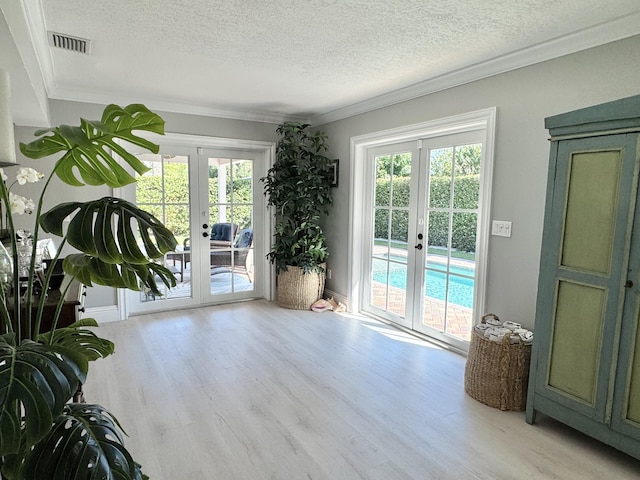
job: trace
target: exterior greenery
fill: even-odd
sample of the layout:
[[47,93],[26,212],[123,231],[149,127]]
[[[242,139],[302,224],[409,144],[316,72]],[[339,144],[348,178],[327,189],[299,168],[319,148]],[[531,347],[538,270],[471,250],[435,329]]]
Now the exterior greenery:
[[[452,248],[465,251],[475,251],[476,239],[477,215],[468,213],[458,213],[453,216]],[[391,224],[391,233],[388,232],[389,225],[388,210],[377,208],[375,222],[375,238],[388,238],[406,243],[408,239],[408,216],[405,211],[395,211],[394,218]],[[476,209],[478,206],[479,178],[478,174],[464,177],[456,177],[454,186],[456,194],[455,208]],[[429,229],[428,244],[434,246],[441,246],[446,247],[448,243],[448,230],[449,214],[431,213],[429,220]],[[436,177],[431,179],[430,192],[432,202],[445,201],[449,204],[451,178]],[[409,205],[410,177],[396,177],[393,181],[393,198],[394,206]],[[376,189],[376,206],[389,206],[390,181],[386,178],[378,178]]]
[[[121,429],[116,419],[99,405],[69,402],[86,379],[89,362],[110,355],[114,350],[113,343],[96,335],[86,327],[97,327],[95,319],[86,319],[64,328],[57,328],[59,310],[53,315],[51,332],[39,334],[46,295],[34,296],[35,250],[31,257],[28,286],[24,295],[8,302],[7,291],[20,292],[18,268],[14,268],[11,289],[0,289],[0,477],[7,480],[41,479],[75,480],[93,478],[136,480],[147,478],[123,445]],[[164,120],[141,105],[118,106],[108,105],[100,121],[81,120],[81,126],[73,127],[64,125],[35,133],[39,138],[28,144],[20,144],[21,153],[30,158],[39,159],[53,155],[57,156],[53,173],[45,182],[36,207],[32,242],[37,243],[40,230],[60,237],[60,247],[67,243],[80,252],[66,256],[62,264],[66,274],[89,286],[96,284],[139,290],[144,287],[160,295],[156,279],[170,287],[176,284],[173,273],[155,261],[176,248],[174,235],[152,215],[121,199],[110,197],[84,202],[62,203],[42,214],[43,201],[54,174],[69,186],[98,185],[122,187],[135,181],[133,175],[114,161],[109,152],[116,152],[132,170],[142,175],[147,169],[116,140],[123,140],[157,154],[158,146],[134,134],[138,130],[164,134]],[[18,264],[13,218],[9,214],[8,219],[13,255],[13,266]],[[4,182],[0,181],[0,198],[5,206],[9,204],[9,192]],[[52,267],[45,276],[43,290],[47,290]]]
[[300,267],[305,273],[322,271],[321,265],[328,256],[324,235],[319,223],[322,214],[329,214],[329,208],[332,204],[331,168],[332,160],[323,154],[327,149],[327,138],[323,132],[308,133],[309,125],[295,122],[287,122],[276,128],[280,138],[277,144],[275,163],[261,180],[264,184],[264,192],[267,197],[269,206],[275,207],[276,222],[274,240],[271,251],[267,255],[270,261],[275,264],[278,273],[290,266]]
[[[451,195],[453,186],[453,208],[474,210],[478,208],[481,150],[481,145],[474,144],[448,148],[431,151],[430,165],[429,206],[446,209],[451,206]],[[411,155],[406,153],[380,156],[376,158],[375,222],[374,231],[375,238],[407,243],[409,222],[408,211],[410,197]],[[457,212],[453,214],[451,248],[459,251],[474,252],[476,244],[477,217],[476,213]],[[429,220],[428,246],[448,247],[449,212],[436,212],[430,213]]]
[[[180,243],[189,236],[189,189],[188,168],[185,163],[175,163],[168,161],[163,163],[161,175],[157,175],[151,170],[138,178],[136,188],[136,204],[158,218],[172,232]],[[225,196],[231,205],[227,210],[227,220],[238,225],[238,230],[252,227],[252,166],[251,162],[234,163],[233,168],[225,168],[227,177],[225,182],[226,188]],[[210,167],[208,183],[211,224],[216,223],[219,217],[217,208],[218,196],[218,168]]]

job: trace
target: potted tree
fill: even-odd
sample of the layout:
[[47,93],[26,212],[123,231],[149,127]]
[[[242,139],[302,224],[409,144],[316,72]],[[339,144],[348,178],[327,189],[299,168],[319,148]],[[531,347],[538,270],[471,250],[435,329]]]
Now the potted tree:
[[309,125],[296,122],[285,122],[277,127],[279,138],[276,147],[276,158],[274,164],[262,179],[269,206],[274,206],[276,219],[274,239],[271,250],[267,256],[276,269],[277,277],[277,298],[280,306],[295,309],[309,309],[313,303],[323,296],[327,251],[324,234],[319,222],[322,214],[327,215],[332,204],[332,160],[323,154],[328,149],[326,135],[319,131],[312,133],[308,131]]
[[[70,402],[86,379],[89,362],[110,355],[115,350],[112,343],[95,335],[88,327],[98,326],[94,319],[86,319],[64,328],[57,327],[60,305],[51,321],[52,329],[41,333],[44,302],[53,267],[44,277],[41,295],[34,295],[34,279],[37,273],[36,250],[32,248],[26,292],[21,291],[13,214],[8,214],[7,221],[11,240],[12,274],[2,276],[3,284],[0,292],[0,478],[5,479],[147,479],[123,445],[121,429],[114,417],[100,405]],[[28,144],[20,144],[21,153],[30,158],[37,159],[58,155],[52,174],[46,179],[38,200],[33,204],[35,216],[32,241],[36,244],[40,230],[61,237],[61,246],[67,243],[79,252],[67,256],[61,264],[67,276],[89,286],[96,284],[139,290],[144,287],[160,295],[157,280],[170,287],[177,283],[169,270],[155,261],[177,246],[173,234],[154,217],[122,199],[110,197],[82,202],[62,203],[43,213],[43,202],[53,175],[70,186],[101,185],[120,188],[136,179],[112,157],[112,152],[118,155],[136,172],[143,173],[148,169],[117,141],[122,140],[157,153],[158,146],[132,132],[140,130],[164,134],[164,120],[141,105],[130,105],[124,108],[109,104],[100,121],[81,120],[81,126],[73,127],[64,125],[35,133],[39,138]],[[12,207],[16,197],[0,179],[0,199],[5,209]],[[0,263],[7,267],[7,251],[3,246],[0,250]]]

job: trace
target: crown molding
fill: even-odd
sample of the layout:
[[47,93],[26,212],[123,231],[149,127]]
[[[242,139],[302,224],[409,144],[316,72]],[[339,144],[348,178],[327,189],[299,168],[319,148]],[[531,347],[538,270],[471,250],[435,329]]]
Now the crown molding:
[[150,110],[181,114],[196,115],[229,119],[234,120],[279,124],[289,120],[296,121],[303,121],[307,119],[269,112],[230,110],[221,109],[208,106],[169,100],[163,98],[143,97],[133,97],[116,92],[90,92],[71,89],[58,88],[50,94],[50,99],[98,104],[105,104],[117,103],[123,105],[134,103],[144,103]]
[[361,102],[310,117],[310,122],[315,125],[319,125],[358,115],[475,81],[577,52],[640,34],[640,11],[636,13],[585,29],[479,63],[391,92]]

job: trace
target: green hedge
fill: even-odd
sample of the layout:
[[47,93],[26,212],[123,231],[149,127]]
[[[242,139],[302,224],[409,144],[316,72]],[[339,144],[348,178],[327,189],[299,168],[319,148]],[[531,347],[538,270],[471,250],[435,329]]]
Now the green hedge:
[[[185,164],[165,162],[164,167],[164,199],[162,195],[162,177],[158,175],[144,175],[139,177],[136,187],[136,202],[138,206],[153,214],[165,224],[174,234],[179,241],[189,236],[189,188],[187,168]],[[231,199],[233,194],[233,207],[227,209],[227,221],[235,223],[239,226],[239,230],[245,228],[250,228],[252,224],[251,214],[252,210],[252,183],[250,178],[235,178],[233,185],[233,192],[231,192],[231,182],[227,181],[227,198]],[[218,217],[218,209],[216,205],[218,198],[218,180],[210,171],[209,186],[209,199],[214,206],[210,207],[210,217],[214,222]],[[165,203],[164,212],[159,204]]]
[[[408,242],[408,212],[410,192],[410,177],[393,177],[393,208],[376,208],[375,215],[375,237],[385,239],[389,237],[388,230],[389,222],[391,222],[391,229],[390,240]],[[475,251],[477,219],[477,213],[454,213],[453,218],[452,241],[452,248],[463,251]],[[454,208],[467,209],[477,209],[479,193],[479,175],[474,175],[456,177],[453,203]],[[432,246],[447,246],[447,235],[449,223],[449,214],[444,212],[432,212],[429,219],[429,234],[428,243]],[[430,207],[448,208],[451,200],[451,183],[449,177],[433,177],[430,183]],[[376,186],[376,207],[390,207],[390,183],[388,178],[378,178]],[[388,219],[391,211],[392,218]]]

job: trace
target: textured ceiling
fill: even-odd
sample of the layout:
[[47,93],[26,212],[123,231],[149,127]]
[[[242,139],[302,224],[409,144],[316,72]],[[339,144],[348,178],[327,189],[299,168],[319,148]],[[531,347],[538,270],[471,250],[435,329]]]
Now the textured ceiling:
[[[97,102],[142,102],[155,109],[268,120],[287,118],[318,118],[408,87],[443,78],[454,84],[474,77],[467,73],[490,63],[499,71],[545,59],[542,46],[549,42],[557,47],[547,49],[552,56],[610,41],[640,32],[640,2],[636,0],[326,0],[41,0],[20,0],[49,98]],[[91,39],[91,53],[87,56],[46,46],[46,30]],[[525,57],[500,67],[500,58]],[[602,34],[608,21],[615,33]],[[456,81],[454,73],[462,71],[468,76]],[[478,77],[496,72],[484,70]],[[572,45],[573,36],[581,40]],[[438,88],[449,86],[446,80]]]

